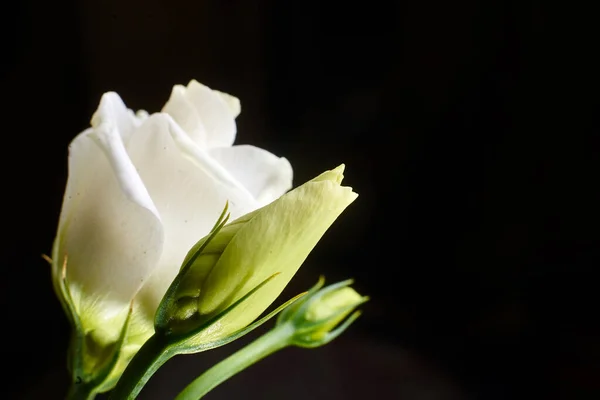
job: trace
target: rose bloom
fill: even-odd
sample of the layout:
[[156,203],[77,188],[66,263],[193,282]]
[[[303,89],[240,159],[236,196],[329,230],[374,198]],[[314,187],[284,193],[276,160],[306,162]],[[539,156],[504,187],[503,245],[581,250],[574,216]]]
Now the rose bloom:
[[84,338],[72,353],[80,373],[89,374],[89,380],[96,379],[95,372],[111,358],[132,304],[133,311],[122,342],[117,364],[98,387],[98,392],[110,389],[130,359],[153,331],[153,318],[157,307],[191,247],[210,231],[227,201],[232,220],[271,202],[292,188],[292,169],[288,161],[251,145],[233,145],[236,135],[235,117],[241,112],[238,98],[211,89],[192,80],[187,86],[176,85],[161,112],[149,115],[142,111],[134,114],[115,92],[104,93],[91,121],[91,127],[77,136],[69,146],[69,175],[53,251],[53,281],[59,298],[76,329]]

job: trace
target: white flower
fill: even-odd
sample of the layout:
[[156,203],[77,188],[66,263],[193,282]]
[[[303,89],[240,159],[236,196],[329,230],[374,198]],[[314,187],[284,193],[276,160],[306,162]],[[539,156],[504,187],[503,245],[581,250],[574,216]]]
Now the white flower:
[[[132,113],[115,92],[103,94],[100,104],[91,121],[91,127],[76,137],[69,147],[69,176],[53,253],[53,277],[56,288],[64,272],[73,307],[87,340],[100,349],[109,347],[117,341],[132,302],[135,308],[123,348],[126,354],[120,359],[121,369],[151,333],[154,312],[190,248],[211,229],[215,218],[228,200],[232,219],[272,202],[292,187],[292,170],[288,161],[257,147],[246,145],[232,146],[236,135],[235,119],[240,112],[240,104],[236,98],[192,81],[186,87],[178,85],[174,87],[170,98],[161,112],[150,115],[144,112]],[[97,357],[93,355],[84,368],[89,373],[107,356]],[[120,371],[113,371],[112,378],[118,377]]]

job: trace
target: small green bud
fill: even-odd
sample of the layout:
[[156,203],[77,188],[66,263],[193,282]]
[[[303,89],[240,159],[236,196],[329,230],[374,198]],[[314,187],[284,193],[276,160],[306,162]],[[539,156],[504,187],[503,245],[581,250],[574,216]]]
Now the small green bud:
[[293,304],[281,313],[277,321],[277,325],[290,324],[294,327],[294,334],[291,340],[293,344],[302,347],[316,347],[326,344],[338,336],[361,314],[355,309],[359,306],[369,300],[367,296],[362,296],[349,286],[353,281],[348,280],[322,288],[324,282],[322,278],[302,299]]
[[345,287],[332,292],[326,293],[320,300],[312,303],[306,312],[305,320],[311,323],[315,323],[319,325],[319,329],[314,330],[311,336],[314,339],[320,340],[330,331],[348,316],[354,309],[358,305],[364,302],[363,297],[350,287]]

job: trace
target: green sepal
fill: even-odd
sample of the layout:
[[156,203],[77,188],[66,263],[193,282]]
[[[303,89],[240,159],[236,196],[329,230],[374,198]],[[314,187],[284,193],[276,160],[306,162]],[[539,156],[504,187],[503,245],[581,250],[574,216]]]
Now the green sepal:
[[83,380],[83,361],[81,357],[77,357],[78,351],[83,347],[84,337],[83,328],[80,320],[75,308],[71,293],[68,287],[66,274],[67,260],[66,254],[60,272],[60,277],[52,281],[58,282],[58,289],[60,292],[59,300],[60,299],[68,319],[72,327],[72,335],[67,354],[67,367],[73,377],[73,382],[78,382]]
[[58,254],[58,239],[56,239],[53,248],[53,259],[45,255],[41,255],[45,260],[51,264],[52,282],[57,296],[68,320],[71,324],[72,327],[81,328],[81,323],[75,309],[72,298],[67,286],[66,277],[67,255],[64,256],[63,264],[59,267],[56,262],[56,258]]

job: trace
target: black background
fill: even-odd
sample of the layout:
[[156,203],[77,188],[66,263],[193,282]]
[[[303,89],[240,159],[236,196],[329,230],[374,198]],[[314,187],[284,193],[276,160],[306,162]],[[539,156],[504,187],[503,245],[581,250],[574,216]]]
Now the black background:
[[[68,142],[87,126],[102,92],[116,90],[130,108],[159,111],[174,85],[194,78],[210,87],[236,95],[242,101],[237,143],[251,143],[291,160],[296,185],[343,162],[346,166],[345,182],[361,195],[324,237],[285,292],[290,295],[310,287],[322,272],[332,282],[353,276],[359,291],[372,297],[361,318],[342,338],[318,350],[287,349],[263,361],[216,389],[206,398],[305,399],[419,399],[600,398],[598,307],[593,305],[598,282],[591,277],[600,257],[597,105],[595,19],[589,10],[550,7],[527,1],[382,2],[254,1],[25,1],[6,3],[1,14],[2,180],[3,222],[1,268],[3,398],[62,399],[67,388],[65,354],[69,328],[51,288],[48,267],[39,254],[50,252],[66,179],[66,154]],[[221,349],[171,360],[151,381],[139,399],[170,399],[194,376],[251,338]]]

